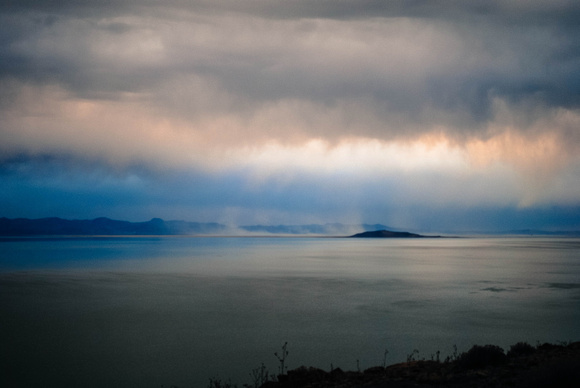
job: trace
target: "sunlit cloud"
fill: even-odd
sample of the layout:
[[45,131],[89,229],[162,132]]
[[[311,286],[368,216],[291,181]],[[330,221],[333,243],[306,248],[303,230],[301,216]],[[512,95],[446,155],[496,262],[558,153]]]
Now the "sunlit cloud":
[[[489,126],[487,138],[471,137],[460,139],[440,128],[432,133],[393,139],[370,138],[358,136],[337,138],[309,137],[299,132],[288,136],[264,136],[265,127],[253,138],[252,131],[260,124],[235,117],[209,116],[197,123],[162,115],[138,94],[126,94],[113,101],[75,98],[56,86],[21,88],[13,108],[4,118],[4,141],[1,147],[4,155],[28,153],[33,155],[58,154],[99,161],[115,168],[128,168],[135,165],[143,165],[155,170],[178,169],[191,169],[223,174],[228,171],[245,171],[248,178],[247,187],[270,185],[292,185],[306,174],[325,180],[324,176],[341,177],[356,185],[364,185],[364,180],[400,179],[399,202],[462,203],[466,206],[475,203],[515,203],[527,206],[555,199],[569,202],[578,195],[577,175],[567,167],[578,163],[575,143],[567,144],[565,134],[578,120],[578,116],[570,112],[562,112],[535,122],[525,132],[511,123],[495,122]],[[298,128],[309,128],[317,123],[291,123],[290,117],[297,112],[287,107],[285,124]],[[573,181],[554,190],[554,183],[562,181],[563,173]],[[551,131],[544,130],[542,126],[550,126]],[[305,111],[297,108],[300,116]]]

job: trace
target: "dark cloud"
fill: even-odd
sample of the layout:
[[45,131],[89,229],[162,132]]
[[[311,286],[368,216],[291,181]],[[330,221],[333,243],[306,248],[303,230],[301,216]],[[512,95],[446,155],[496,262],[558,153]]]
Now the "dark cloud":
[[0,5],[4,10],[12,12],[39,12],[89,16],[104,16],[124,14],[150,12],[159,14],[162,9],[213,15],[227,13],[265,18],[284,19],[314,18],[344,20],[378,17],[388,18],[401,17],[451,19],[468,19],[489,18],[501,23],[516,24],[554,24],[577,27],[577,23],[580,7],[574,0],[536,1],[498,0],[475,0],[467,2],[455,0],[416,0],[412,1],[398,0],[391,1],[373,0],[319,0],[315,1],[305,0],[278,1],[264,0],[248,0],[244,1],[232,0],[167,0],[161,5],[156,0],[48,0],[40,2],[32,0],[1,0]]
[[[200,77],[219,90],[227,92],[232,100],[220,108],[220,101],[208,101],[204,104],[228,111],[234,108],[250,114],[267,102],[294,99],[310,102],[325,107],[351,101],[368,100],[369,112],[383,122],[394,116],[405,122],[417,121],[415,127],[423,127],[427,122],[454,127],[475,127],[495,118],[492,105],[496,97],[516,104],[532,98],[539,105],[576,109],[579,103],[580,87],[576,71],[580,65],[579,26],[565,22],[580,14],[578,5],[569,2],[543,3],[490,2],[420,1],[415,2],[333,1],[164,2],[162,10],[156,2],[104,1],[97,2],[9,2],[2,16],[2,58],[0,74],[28,82],[57,83],[84,97],[109,96],[123,92],[148,92],[159,103],[173,109],[172,103],[155,94],[155,89],[165,83],[190,77]],[[367,128],[362,135],[381,136],[377,131]],[[195,112],[197,107],[190,104],[185,110]],[[343,42],[332,41],[334,35]],[[421,56],[412,54],[421,49]]]
[[[468,2],[453,0],[417,0],[413,1],[397,0],[387,2],[379,0],[319,0],[315,1],[303,0],[280,1],[254,0],[239,1],[235,0],[165,0],[163,7],[189,10],[195,12],[217,13],[232,12],[262,17],[287,18],[328,18],[337,19],[366,18],[375,16],[386,17],[444,17],[449,18],[468,15],[497,17],[505,19],[536,22],[543,22],[568,20],[572,23],[580,8],[574,0],[537,1],[497,0],[476,0]],[[48,0],[41,2],[30,0],[15,1],[11,0],[4,0],[0,3],[4,9],[33,9],[45,11],[82,10],[101,10],[100,14],[110,10],[117,12],[129,12],[137,9],[151,7],[156,9],[160,6],[156,0]]]

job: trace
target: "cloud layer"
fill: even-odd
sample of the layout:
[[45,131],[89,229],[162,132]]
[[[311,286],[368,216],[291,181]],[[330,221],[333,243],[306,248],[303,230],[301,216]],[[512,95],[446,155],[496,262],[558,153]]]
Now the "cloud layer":
[[[472,2],[438,1],[399,2],[365,1],[174,1],[160,3],[145,1],[5,2],[0,17],[0,160],[4,182],[13,182],[5,197],[36,187],[50,191],[41,166],[48,166],[63,193],[85,183],[86,174],[113,191],[134,192],[145,198],[134,218],[158,211],[173,215],[185,211],[188,218],[230,217],[282,222],[289,217],[314,219],[363,218],[359,221],[391,223],[398,218],[419,227],[419,209],[473,208],[518,209],[580,206],[580,30],[580,6],[574,1],[476,1]],[[145,194],[128,183],[131,179],[169,187],[193,176],[203,180],[213,191],[231,194],[203,207],[203,196],[193,183],[183,185],[184,200],[164,193]],[[82,218],[88,208],[80,206],[70,212]],[[111,196],[109,213],[122,206]],[[366,210],[370,199],[381,212]],[[167,175],[178,177],[171,183],[160,178]],[[394,215],[395,202],[405,217]]]

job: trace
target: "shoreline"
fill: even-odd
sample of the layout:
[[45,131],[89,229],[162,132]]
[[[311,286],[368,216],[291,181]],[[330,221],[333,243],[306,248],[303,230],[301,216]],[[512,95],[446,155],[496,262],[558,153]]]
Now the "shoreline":
[[[393,387],[397,388],[418,387],[462,388],[505,387],[517,388],[554,387],[576,387],[580,379],[580,341],[555,345],[548,343],[534,346],[521,342],[511,346],[507,352],[495,345],[475,346],[461,354],[448,357],[444,360],[415,360],[411,354],[407,361],[385,366],[374,366],[361,371],[344,371],[338,367],[328,372],[317,368],[302,366],[288,371],[284,374],[277,376],[274,381],[264,368],[253,370],[254,383],[241,385],[245,388],[384,388]],[[211,379],[208,388],[233,388],[238,386]]]

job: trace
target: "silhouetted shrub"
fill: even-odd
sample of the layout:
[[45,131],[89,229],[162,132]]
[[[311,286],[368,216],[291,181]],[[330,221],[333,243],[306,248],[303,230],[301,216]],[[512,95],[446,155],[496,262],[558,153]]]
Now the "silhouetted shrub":
[[461,355],[458,360],[458,364],[461,368],[468,369],[472,369],[495,365],[500,365],[505,363],[507,357],[501,347],[493,345],[486,345],[484,346],[474,345],[469,351]]
[[278,359],[280,363],[279,370],[279,374],[282,376],[287,368],[285,365],[286,357],[288,356],[289,352],[287,351],[287,347],[288,343],[286,341],[285,343],[282,347],[282,353],[279,355],[276,351],[274,354]]
[[519,342],[514,345],[511,345],[510,349],[507,354],[508,357],[515,357],[525,355],[527,355],[535,352],[535,348],[529,344],[525,342]]
[[260,367],[252,369],[252,371],[250,374],[253,380],[253,385],[248,384],[244,384],[244,388],[258,388],[262,386],[269,381],[269,376],[268,371],[263,362]]

